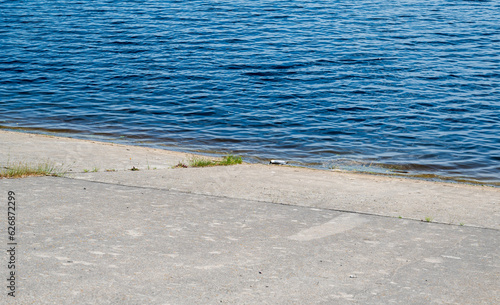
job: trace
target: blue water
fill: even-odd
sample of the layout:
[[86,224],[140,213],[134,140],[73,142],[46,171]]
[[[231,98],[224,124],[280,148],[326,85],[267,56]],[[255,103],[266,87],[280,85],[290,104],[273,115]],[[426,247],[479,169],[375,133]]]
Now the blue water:
[[350,0],[177,1],[169,0],[123,1],[75,1],[0,1],[0,125],[4,128],[17,128],[128,140],[135,144],[191,151],[232,152],[259,163],[272,158],[289,160],[293,164],[322,168],[339,168],[414,175],[427,174],[449,178],[498,183],[500,179],[500,1],[420,0]]

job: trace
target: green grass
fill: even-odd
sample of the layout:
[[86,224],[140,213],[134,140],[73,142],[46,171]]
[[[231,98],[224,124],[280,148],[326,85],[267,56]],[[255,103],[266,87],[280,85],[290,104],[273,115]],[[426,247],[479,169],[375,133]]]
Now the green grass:
[[223,157],[222,160],[213,160],[205,158],[196,157],[189,160],[189,166],[192,167],[198,167],[219,166],[224,166],[240,164],[242,163],[242,158],[239,156],[235,156],[230,154]]
[[201,157],[194,157],[190,159],[187,163],[180,162],[176,165],[172,167],[174,168],[200,167],[222,166],[226,166],[240,164],[242,163],[242,157],[229,154],[225,156],[220,160],[215,160],[207,158]]
[[423,221],[428,222],[432,222],[433,218],[431,217],[425,217],[425,220]]
[[4,167],[0,169],[0,178],[21,178],[31,176],[63,176],[67,171],[60,166],[56,166],[53,162],[48,161],[44,162],[35,164],[23,162],[19,162],[15,164],[8,164]]
[[188,166],[191,167],[205,167],[218,165],[216,163],[216,161],[204,158],[197,157],[193,157],[195,158],[190,159],[188,163],[189,163]]
[[241,156],[227,155],[222,158],[222,162],[221,160],[218,165],[226,166],[231,165],[241,164],[242,162],[242,158]]

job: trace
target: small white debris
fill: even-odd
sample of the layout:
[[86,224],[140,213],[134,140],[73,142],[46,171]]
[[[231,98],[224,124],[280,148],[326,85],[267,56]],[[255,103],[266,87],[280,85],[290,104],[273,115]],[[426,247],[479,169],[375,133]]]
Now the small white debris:
[[287,163],[287,161],[281,160],[270,160],[270,162],[269,164],[286,165]]
[[348,277],[353,278],[357,278],[357,276],[355,275],[351,275]]

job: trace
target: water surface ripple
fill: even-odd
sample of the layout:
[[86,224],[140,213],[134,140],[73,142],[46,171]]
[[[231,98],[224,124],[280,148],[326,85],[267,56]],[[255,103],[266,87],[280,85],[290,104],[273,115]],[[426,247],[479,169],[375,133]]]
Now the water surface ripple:
[[498,1],[422,0],[345,0],[177,1],[171,0],[121,1],[50,1],[32,0],[28,1],[0,1],[0,125],[74,133],[80,135],[124,136],[132,142],[185,150],[228,151],[263,160],[270,158],[288,159],[296,164],[324,168],[334,167],[411,174],[427,174],[500,183],[500,5]]

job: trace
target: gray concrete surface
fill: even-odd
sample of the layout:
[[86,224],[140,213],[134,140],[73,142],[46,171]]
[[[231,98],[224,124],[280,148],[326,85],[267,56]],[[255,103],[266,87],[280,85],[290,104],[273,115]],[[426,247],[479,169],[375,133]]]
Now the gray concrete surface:
[[17,195],[19,242],[17,304],[498,304],[500,300],[500,278],[499,235],[497,230],[430,223],[386,217],[337,212],[331,210],[176,192],[158,189],[124,186],[63,178],[43,177],[2,180],[1,193],[12,189]]
[[46,135],[23,133],[0,130],[0,163],[28,162],[33,163],[50,161],[72,172],[82,172],[86,170],[91,171],[96,168],[100,171],[111,170],[124,171],[134,167],[145,169],[150,168],[169,168],[181,161],[189,159],[190,154],[136,146],[129,146],[113,143],[82,140]]
[[[159,150],[61,138],[0,131],[0,166],[19,161],[31,162],[50,161],[67,166],[71,170],[66,177],[35,177],[19,179],[0,179],[0,221],[3,249],[0,278],[4,278],[0,304],[500,304],[500,284],[500,190],[495,188],[311,170],[281,166],[249,165],[226,167],[175,169],[170,167],[190,155]],[[7,191],[16,192],[16,298],[7,297],[8,274]],[[97,173],[85,173],[83,169],[100,168]],[[426,217],[434,219],[431,223],[419,221]],[[130,171],[131,166],[139,167],[141,171]],[[116,172],[103,172],[107,168],[114,168]]]
[[[64,138],[4,131],[0,131],[0,164],[23,162],[44,162],[48,160],[69,170],[67,176],[71,178],[125,185],[151,187],[200,194],[315,207],[419,220],[430,218],[435,222],[500,229],[500,188],[460,184],[432,182],[399,178],[316,170],[284,166],[251,164],[226,167],[194,168],[171,168],[179,162],[186,162],[192,155],[162,150]],[[139,167],[140,171],[130,172],[131,167]],[[106,173],[106,169],[115,171]],[[95,168],[99,172],[92,172]]]
[[465,185],[461,184],[443,183],[357,174],[332,172],[299,168],[265,165],[248,164],[228,167],[164,169],[139,171],[128,174],[121,172],[99,173],[75,173],[68,176],[79,179],[125,185],[150,187],[209,195],[269,202],[331,209],[419,220],[430,218],[435,222],[500,229],[500,188]]

